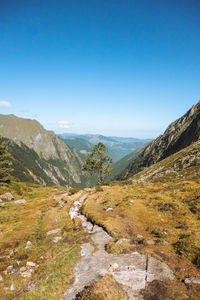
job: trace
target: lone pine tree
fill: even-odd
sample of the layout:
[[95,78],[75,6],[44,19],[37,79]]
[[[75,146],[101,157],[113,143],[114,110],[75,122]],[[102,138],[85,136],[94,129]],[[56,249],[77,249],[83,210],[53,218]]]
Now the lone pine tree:
[[9,152],[8,153],[8,148],[6,144],[3,140],[1,136],[0,138],[0,183],[9,183],[10,181],[10,176],[13,170],[12,167],[11,156]]
[[110,175],[113,169],[112,168],[110,164],[112,163],[112,159],[107,155],[105,154],[109,151],[108,150],[104,144],[100,142],[98,144],[94,146],[92,152],[89,154],[88,155],[87,159],[83,165],[83,169],[82,167],[83,172],[90,173],[88,174],[92,175],[96,173],[98,174],[98,184],[102,184],[103,179],[105,175]]

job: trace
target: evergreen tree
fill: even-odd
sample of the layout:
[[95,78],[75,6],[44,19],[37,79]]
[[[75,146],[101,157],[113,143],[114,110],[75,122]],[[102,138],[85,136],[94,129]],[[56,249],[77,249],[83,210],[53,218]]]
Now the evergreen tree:
[[90,155],[89,153],[87,159],[85,162],[82,169],[83,171],[92,175],[96,173],[98,174],[98,184],[102,184],[103,179],[105,175],[110,175],[113,169],[112,168],[110,165],[112,163],[112,159],[107,155],[105,154],[109,151],[108,150],[104,144],[100,142],[98,144],[94,146],[92,151]]
[[11,156],[9,152],[8,153],[8,148],[6,144],[3,140],[1,136],[0,138],[0,183],[9,183],[10,181],[10,176],[13,170],[12,167]]

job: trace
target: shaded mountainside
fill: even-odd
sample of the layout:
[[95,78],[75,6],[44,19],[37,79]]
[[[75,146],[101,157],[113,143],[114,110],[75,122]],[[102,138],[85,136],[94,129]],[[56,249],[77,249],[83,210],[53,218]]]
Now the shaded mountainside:
[[68,146],[51,131],[48,131],[43,128],[41,124],[34,120],[24,119],[11,115],[0,115],[0,134],[7,139],[7,143],[10,151],[13,157],[14,169],[15,169],[14,173],[18,179],[28,181],[30,181],[45,185],[58,184],[62,185],[79,186],[81,187],[85,185],[86,181],[81,170],[83,159],[80,153],[75,149]]
[[65,139],[61,137],[65,143],[66,144],[71,147],[73,147],[77,149],[82,153],[80,154],[86,155],[92,151],[94,145],[87,141],[87,140],[80,138],[72,138],[74,137],[67,139]]
[[[114,136],[110,137],[105,136],[101,135],[93,134],[78,135],[70,133],[66,133],[64,134],[59,134],[58,136],[64,140],[67,145],[75,147],[80,150],[81,153],[86,154],[89,152],[91,152],[90,148],[93,148],[94,145],[100,143],[98,142],[102,142],[108,149],[108,153],[111,158],[112,158],[113,162],[114,163],[135,150],[145,143],[151,140],[131,138],[115,137]],[[84,139],[85,143],[83,141]]]
[[147,142],[140,147],[138,148],[134,151],[124,157],[118,161],[114,163],[112,167],[113,167],[113,172],[111,177],[109,178],[113,179],[125,169],[133,159],[137,158],[144,149],[148,144]]
[[135,159],[126,167],[122,173],[117,176],[117,179],[125,179],[134,174],[141,172],[142,168],[150,166],[156,163],[186,147],[190,145],[196,141],[200,138],[200,102],[198,102],[197,105],[193,106],[186,114],[177,120],[170,124],[170,125],[164,133],[164,134],[160,136],[149,144],[139,156]]

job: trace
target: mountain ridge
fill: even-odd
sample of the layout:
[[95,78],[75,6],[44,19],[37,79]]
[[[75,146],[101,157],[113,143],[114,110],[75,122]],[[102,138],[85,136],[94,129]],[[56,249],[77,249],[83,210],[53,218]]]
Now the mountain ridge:
[[[29,148],[30,159],[36,159],[35,162],[38,166],[38,172],[40,169],[41,179],[37,180],[36,172],[32,162],[28,162],[28,156],[27,159],[27,164],[25,167],[26,171],[26,175],[29,169],[29,178],[31,176],[33,181],[41,184],[56,184],[78,186],[83,186],[86,181],[81,169],[82,167],[83,159],[81,155],[77,150],[66,145],[60,138],[56,136],[54,132],[45,130],[43,126],[38,121],[29,119],[25,119],[12,115],[0,115],[0,134],[5,138],[6,138],[11,152],[16,165],[23,164],[23,156],[25,157]],[[24,178],[24,173],[18,170],[17,174],[19,179]],[[15,147],[17,150],[15,153]]]
[[167,128],[164,133],[150,143],[137,158],[135,158],[117,177],[117,179],[125,179],[132,175],[137,173],[142,170],[142,168],[149,166],[171,155],[188,146],[200,138],[200,101],[195,105],[194,105],[181,117],[170,124]]

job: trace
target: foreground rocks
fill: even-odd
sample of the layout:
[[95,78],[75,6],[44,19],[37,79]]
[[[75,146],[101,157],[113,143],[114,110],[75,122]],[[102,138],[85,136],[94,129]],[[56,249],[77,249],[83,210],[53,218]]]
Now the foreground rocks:
[[9,201],[14,200],[14,196],[10,193],[8,191],[7,193],[0,195],[0,199],[4,201]]
[[98,249],[95,253],[94,248],[90,243],[83,244],[81,252],[82,258],[76,266],[75,269],[75,278],[73,286],[64,294],[64,300],[72,300],[76,298],[76,295],[80,293],[85,287],[90,285],[90,284],[106,274],[111,274],[114,278],[122,287],[129,297],[129,299],[133,299],[138,300],[143,299],[139,292],[145,288],[148,283],[155,280],[174,279],[173,273],[167,265],[154,258],[149,255],[140,254],[136,252],[129,254],[119,254],[121,255],[108,254],[105,250],[106,244],[113,238],[105,232],[101,227],[92,224],[88,222],[84,215],[80,214],[79,210],[87,195],[85,195],[79,199],[81,200],[75,202],[69,213],[72,220],[75,216],[81,219],[83,228],[90,234],[92,241],[97,245]]

